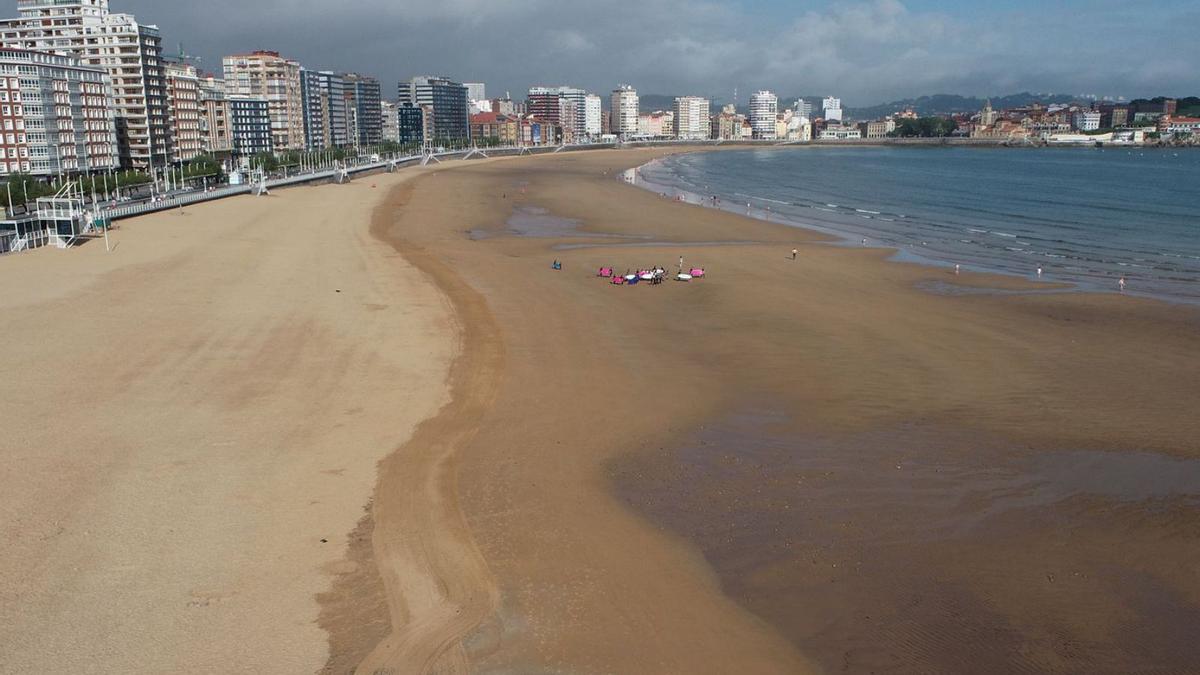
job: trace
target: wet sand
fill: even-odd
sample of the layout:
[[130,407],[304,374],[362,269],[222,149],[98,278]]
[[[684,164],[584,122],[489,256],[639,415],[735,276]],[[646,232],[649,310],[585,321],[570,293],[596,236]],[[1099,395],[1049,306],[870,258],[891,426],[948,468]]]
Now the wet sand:
[[[1112,295],[947,293],[946,284],[1012,291],[1045,290],[1032,282],[887,262],[887,251],[830,247],[819,236],[702,207],[680,205],[616,181],[615,173],[662,153],[649,150],[559,155],[443,168],[401,188],[387,235],[400,252],[424,259],[455,307],[470,306],[463,351],[500,350],[480,367],[487,404],[440,423],[459,434],[443,456],[456,477],[443,487],[459,507],[471,538],[403,555],[454,561],[425,567],[425,574],[457,583],[425,586],[415,615],[393,612],[394,641],[422,635],[421,663],[461,671],[542,672],[857,672],[1186,671],[1198,656],[1182,633],[1200,609],[1200,582],[1188,561],[1196,558],[1200,359],[1200,316],[1194,310]],[[624,288],[594,278],[598,267],[674,266],[679,256],[710,271],[705,281]],[[370,666],[404,667],[381,650]],[[475,561],[467,575],[453,572],[465,557]]]

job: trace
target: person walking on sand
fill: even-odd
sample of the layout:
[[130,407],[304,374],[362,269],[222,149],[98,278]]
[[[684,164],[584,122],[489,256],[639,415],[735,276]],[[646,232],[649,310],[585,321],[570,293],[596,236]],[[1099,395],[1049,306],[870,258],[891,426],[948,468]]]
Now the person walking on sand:
[[1040,280],[1043,274],[1043,268],[1039,265],[1036,270],[1037,276]]
[[960,264],[956,263],[954,268],[955,274],[955,275],[959,275],[960,273]]
[[862,246],[864,246],[864,248],[867,244],[867,238],[864,237],[862,240]]
[[1123,293],[1126,287],[1126,280],[1124,276],[1121,276],[1118,283],[1119,291]]
[[794,248],[793,248],[791,252],[791,256],[792,260],[796,260],[797,258],[798,253],[798,249]]

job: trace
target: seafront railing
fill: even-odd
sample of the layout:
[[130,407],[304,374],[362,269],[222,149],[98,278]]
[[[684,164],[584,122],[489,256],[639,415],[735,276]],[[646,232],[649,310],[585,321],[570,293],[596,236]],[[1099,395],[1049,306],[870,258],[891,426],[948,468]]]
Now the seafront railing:
[[[314,171],[273,178],[265,181],[266,190],[339,179],[343,171],[350,176],[382,171],[388,171],[420,163],[457,159],[484,158],[495,156],[511,156],[521,154],[544,154],[561,151],[609,148],[616,147],[613,143],[583,144],[563,146],[503,146],[487,148],[472,148],[449,150],[424,154],[397,156],[369,161],[340,168],[324,168]],[[123,219],[177,208],[196,203],[255,193],[260,185],[251,183],[183,194],[138,203],[97,208],[97,217],[109,221]]]
[[[305,184],[340,180],[344,173],[346,177],[381,171],[391,171],[416,164],[425,165],[435,162],[521,155],[536,155],[576,151],[629,148],[694,146],[703,147],[732,146],[766,146],[797,145],[797,141],[769,140],[718,140],[631,139],[622,141],[588,142],[565,145],[520,145],[455,149],[411,155],[397,155],[340,167],[328,166],[313,171],[271,178],[262,183],[235,185],[156,198],[141,202],[106,206],[101,204],[94,207],[94,217],[109,222],[174,209],[193,204],[255,193],[265,185],[267,190]],[[25,238],[25,241],[15,241],[2,253],[15,252],[46,243]],[[798,144],[833,145],[878,144],[879,141],[814,141]],[[906,139],[886,139],[901,145]]]

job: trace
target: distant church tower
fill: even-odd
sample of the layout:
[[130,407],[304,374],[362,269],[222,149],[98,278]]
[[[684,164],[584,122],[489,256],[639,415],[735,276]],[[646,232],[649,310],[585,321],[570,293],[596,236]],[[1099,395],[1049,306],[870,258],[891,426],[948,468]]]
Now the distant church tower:
[[999,117],[996,112],[995,113],[989,98],[981,112],[980,121],[980,125],[984,127],[993,127]]

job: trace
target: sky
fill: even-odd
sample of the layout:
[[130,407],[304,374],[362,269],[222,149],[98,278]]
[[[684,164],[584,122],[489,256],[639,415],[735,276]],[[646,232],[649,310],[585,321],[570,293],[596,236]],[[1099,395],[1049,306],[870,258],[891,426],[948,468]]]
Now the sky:
[[220,56],[259,49],[276,50],[310,68],[364,72],[383,81],[385,96],[394,97],[396,81],[416,75],[444,75],[460,81],[483,81],[493,98],[509,91],[518,99],[533,85],[572,85],[604,93],[624,82],[643,94],[706,95],[728,102],[736,88],[743,103],[752,91],[768,88],[782,95],[839,95],[850,107],[939,93],[986,96],[1023,92],[1135,97],[1200,95],[1200,0],[1007,0],[979,3],[962,0],[844,0],[836,3],[795,0],[636,0],[632,2],[551,0],[110,0],[110,8],[161,28],[167,53],[180,45],[203,58],[201,68],[220,71]]

